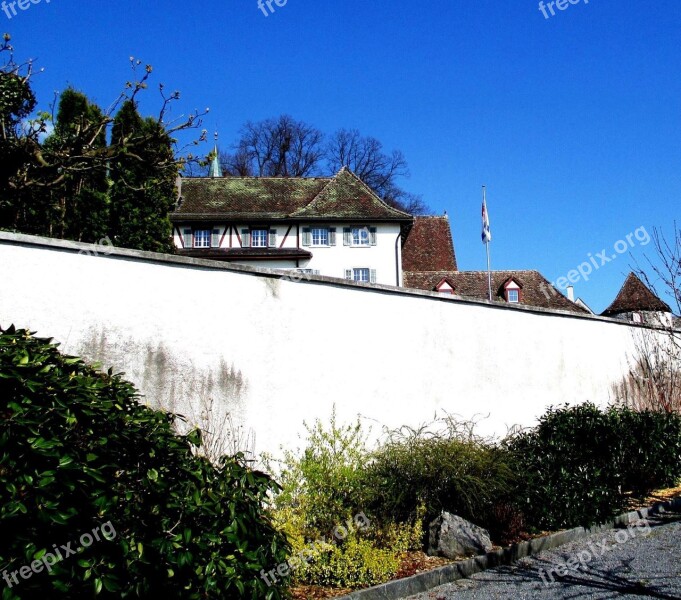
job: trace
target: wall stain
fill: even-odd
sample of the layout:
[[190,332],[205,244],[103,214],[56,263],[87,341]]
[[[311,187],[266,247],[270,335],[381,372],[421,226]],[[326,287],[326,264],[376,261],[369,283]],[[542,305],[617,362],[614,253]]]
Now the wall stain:
[[244,430],[248,396],[248,381],[240,369],[223,357],[214,365],[197,365],[168,348],[163,342],[143,341],[122,335],[118,330],[91,326],[73,352],[89,362],[101,363],[103,370],[113,367],[115,373],[124,373],[126,378],[133,382],[143,396],[141,402],[153,408],[169,411],[184,416],[184,421],[177,422],[178,430],[183,433],[198,426],[204,433],[204,442],[216,457],[223,453],[235,453],[240,451],[255,454],[255,440],[253,432]]

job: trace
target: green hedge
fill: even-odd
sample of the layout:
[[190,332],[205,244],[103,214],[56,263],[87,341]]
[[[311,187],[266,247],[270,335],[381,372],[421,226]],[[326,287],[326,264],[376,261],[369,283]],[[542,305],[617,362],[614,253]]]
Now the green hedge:
[[[239,455],[215,466],[195,453],[201,442],[198,431],[182,437],[173,432],[174,415],[154,411],[138,404],[135,388],[119,376],[94,370],[77,358],[63,356],[49,340],[35,338],[28,331],[11,329],[0,331],[0,566],[4,578],[2,600],[17,598],[86,598],[97,594],[109,598],[145,598],[155,594],[168,599],[230,598],[277,599],[285,596],[279,586],[268,587],[260,576],[287,559],[289,543],[275,530],[266,513],[268,496],[277,486],[266,474],[250,470]],[[68,555],[68,546],[90,546],[77,554]],[[87,536],[99,528],[100,539],[89,543]]]
[[623,510],[630,495],[642,496],[655,489],[675,485],[681,477],[681,416],[667,413],[635,412],[625,408],[600,409],[588,403],[580,406],[550,409],[541,419],[537,427],[507,439],[505,445],[515,466],[520,484],[515,491],[516,502],[532,526],[542,529],[552,529],[582,525],[586,526],[610,519]]

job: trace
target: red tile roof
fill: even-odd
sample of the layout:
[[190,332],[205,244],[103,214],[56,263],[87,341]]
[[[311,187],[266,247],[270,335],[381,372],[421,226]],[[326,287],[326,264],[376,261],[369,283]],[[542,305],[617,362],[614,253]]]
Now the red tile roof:
[[670,307],[653,293],[634,273],[630,273],[614,301],[602,314],[604,316],[613,316],[624,313],[635,312],[672,312]]
[[[545,308],[563,310],[586,314],[588,311],[569,300],[556,289],[537,270],[523,270],[519,271],[492,271],[492,292],[494,301],[506,303],[504,291],[504,285],[511,279],[515,280],[522,289],[520,304]],[[486,271],[423,271],[419,272],[404,272],[404,287],[433,291],[438,283],[445,279],[454,287],[454,295],[464,298],[483,300],[488,300],[488,275]]]
[[425,216],[423,217],[415,217],[413,224],[407,234],[402,249],[402,259],[403,271],[407,272],[430,271],[457,271],[457,265],[448,216]]

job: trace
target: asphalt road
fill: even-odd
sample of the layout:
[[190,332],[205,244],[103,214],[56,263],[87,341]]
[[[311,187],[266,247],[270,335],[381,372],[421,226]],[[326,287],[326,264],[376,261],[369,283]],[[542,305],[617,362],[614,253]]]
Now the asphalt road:
[[523,560],[510,567],[496,568],[409,598],[409,600],[570,599],[609,599],[630,596],[669,600],[681,600],[681,513],[668,513],[633,527],[596,533],[586,538]]

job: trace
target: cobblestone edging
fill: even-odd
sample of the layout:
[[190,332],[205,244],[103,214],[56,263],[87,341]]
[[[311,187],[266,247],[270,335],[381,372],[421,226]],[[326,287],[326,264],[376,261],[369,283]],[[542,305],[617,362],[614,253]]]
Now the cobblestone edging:
[[657,503],[649,507],[623,514],[606,523],[588,528],[579,527],[523,542],[478,556],[406,578],[389,582],[375,587],[357,591],[335,600],[398,600],[472,575],[494,567],[511,564],[523,558],[584,538],[593,533],[610,529],[626,527],[630,524],[657,514],[681,509],[681,496],[670,501]]

